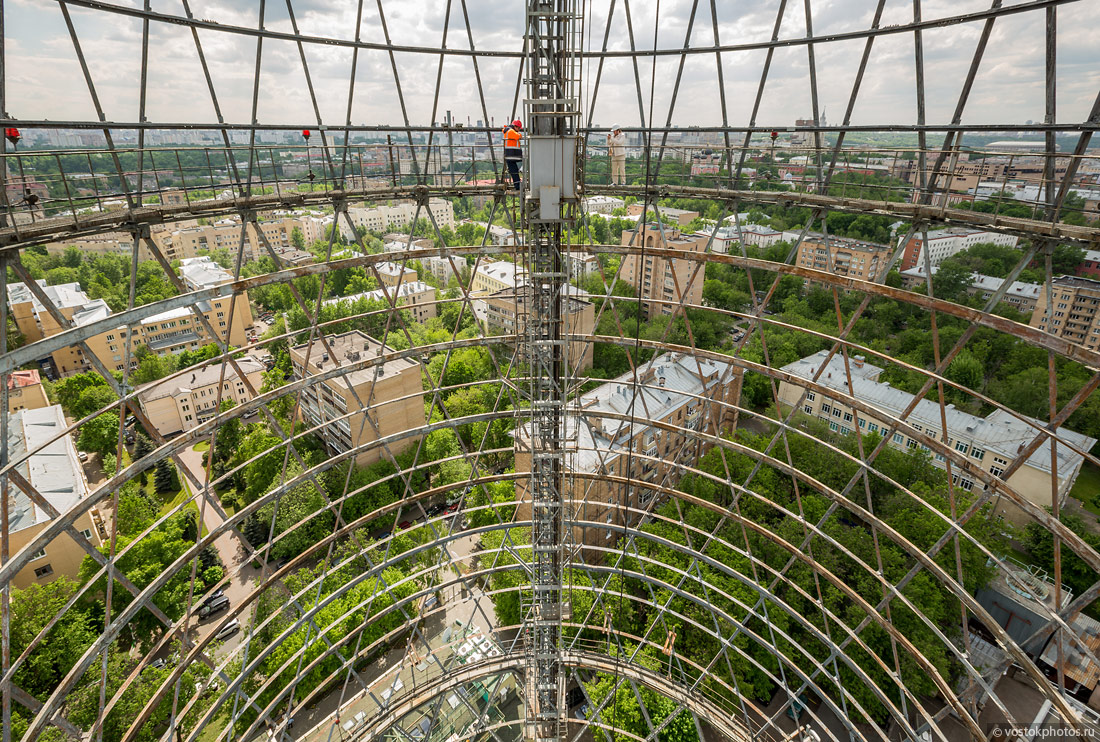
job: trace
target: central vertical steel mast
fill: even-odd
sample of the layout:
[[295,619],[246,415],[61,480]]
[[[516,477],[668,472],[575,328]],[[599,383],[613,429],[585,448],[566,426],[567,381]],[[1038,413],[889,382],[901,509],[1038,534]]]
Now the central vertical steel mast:
[[528,131],[526,173],[521,194],[526,231],[528,279],[525,286],[526,356],[530,365],[532,541],[532,603],[525,615],[528,737],[537,740],[558,740],[564,737],[564,678],[561,667],[562,578],[566,539],[565,480],[564,475],[567,342],[563,316],[563,297],[569,281],[561,244],[575,213],[577,194],[577,128],[581,23],[576,0],[529,0],[527,7],[527,98],[524,105]]

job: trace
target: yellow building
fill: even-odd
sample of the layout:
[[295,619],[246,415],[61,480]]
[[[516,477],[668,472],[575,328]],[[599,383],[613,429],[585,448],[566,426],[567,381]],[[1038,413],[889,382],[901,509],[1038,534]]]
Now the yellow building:
[[[931,453],[932,449],[903,431],[890,432],[889,417],[898,418],[913,400],[913,395],[878,380],[883,369],[867,363],[860,355],[850,359],[851,393],[847,394],[847,378],[843,358],[835,353],[817,380],[817,384],[835,390],[838,394],[826,396],[811,391],[800,401],[804,387],[796,383],[782,381],[779,388],[780,403],[788,410],[797,404],[803,414],[824,420],[833,431],[847,436],[857,428],[866,433],[889,434],[889,444],[900,450],[920,448]],[[927,399],[919,401],[907,419],[911,427],[953,449],[963,462],[952,461],[953,483],[964,490],[971,491],[984,485],[974,475],[979,470],[1000,478],[1023,448],[1034,439],[1038,431],[1013,415],[998,409],[983,419],[948,405],[945,411],[947,426],[943,430],[939,404]],[[1007,479],[1007,484],[1029,501],[1040,507],[1052,507],[1051,441],[1047,440]],[[1057,494],[1063,504],[1079,473],[1084,457],[1059,444],[1057,448]],[[826,352],[822,351],[782,367],[782,371],[802,379],[811,380],[824,362]],[[1029,519],[1018,507],[1000,497],[996,511],[1019,525],[1025,525]],[[1060,427],[1058,436],[1087,452],[1097,440]],[[881,415],[858,415],[840,397],[842,393],[881,411]],[[942,468],[946,468],[946,455],[934,453],[933,462]],[[1047,423],[1033,420],[1041,429]]]
[[8,377],[8,409],[9,415],[24,409],[38,409],[46,407],[50,404],[41,381],[39,371],[35,370],[18,370],[11,373]]
[[[637,368],[637,387],[630,372],[579,397],[579,410],[566,413],[566,436],[574,441],[566,453],[567,493],[575,519],[601,524],[574,528],[574,543],[601,548],[614,546],[618,531],[605,526],[635,524],[642,516],[625,508],[650,509],[659,493],[643,484],[626,485],[597,478],[580,479],[570,476],[570,472],[625,477],[669,488],[674,487],[683,473],[676,465],[693,466],[710,446],[688,437],[684,432],[656,427],[653,423],[667,423],[683,430],[698,430],[715,436],[736,425],[735,411],[723,405],[738,405],[743,372],[732,365],[679,353],[666,353]],[[530,444],[525,426],[516,430],[516,472],[531,472]],[[530,520],[531,510],[527,479],[517,480],[518,521]],[[599,562],[599,551],[585,550],[585,561]]]
[[[142,409],[151,423],[163,436],[189,430],[208,420],[218,412],[218,400],[231,400],[239,405],[251,400],[252,396],[232,365],[218,363],[195,368],[179,376],[148,386],[139,393],[138,399]],[[254,390],[259,390],[263,383],[262,374],[265,368],[263,364],[251,357],[237,359],[237,364]]]
[[[290,349],[295,378],[302,379],[339,368],[348,368],[340,375],[317,383],[302,391],[301,417],[309,426],[324,425],[316,433],[333,452],[345,452],[384,437],[422,427],[426,422],[423,397],[423,387],[420,364],[410,359],[391,360],[377,366],[349,367],[394,351],[359,330],[326,337],[328,347],[320,339]],[[354,459],[359,466],[368,466],[384,458],[384,449],[380,446],[358,453]],[[401,440],[389,448],[394,454],[421,440],[419,434]]]
[[[131,352],[131,368],[137,365],[135,350],[143,344],[158,355],[177,354],[185,350],[195,350],[215,340],[188,307],[163,312],[135,323]],[[230,312],[231,297],[198,302],[198,307],[220,339],[239,347],[247,343],[247,328],[253,324],[247,293],[242,291]],[[29,343],[60,333],[64,330],[24,284],[14,284],[9,287],[9,300],[13,318]],[[109,316],[113,313],[103,299],[91,300],[76,282],[49,287],[40,279],[38,284],[61,314],[78,327]],[[127,327],[94,335],[87,340],[88,347],[108,370],[123,371]],[[205,256],[182,261],[181,276],[188,289],[195,290],[231,280],[231,276]],[[79,346],[74,345],[52,352],[51,361],[57,375],[64,377],[94,369],[92,364]]]
[[1046,290],[1040,291],[1030,323],[1033,326],[1095,351],[1100,345],[1100,280],[1068,276],[1058,276],[1052,280],[1053,316],[1049,316]]
[[661,228],[654,224],[643,224],[640,230],[623,231],[621,245],[631,245],[634,249],[623,257],[621,278],[636,291],[641,299],[643,318],[648,319],[663,315],[672,315],[682,299],[686,305],[701,305],[704,276],[702,264],[692,260],[679,260],[648,254],[642,255],[642,247],[677,250],[688,252],[704,252],[709,241],[709,235],[686,235],[667,225]]
[[[522,286],[518,289],[504,289],[477,300],[484,306],[484,320],[486,332],[490,334],[517,334],[522,337],[526,331],[524,318],[525,290]],[[563,332],[569,335],[591,337],[595,326],[595,306],[585,298],[589,295],[571,286],[570,295],[563,300],[565,326]],[[576,374],[591,368],[594,350],[593,343],[575,339],[569,345],[567,363],[570,374]]]
[[382,284],[389,287],[396,287],[402,284],[415,283],[419,280],[419,276],[416,270],[394,262],[387,261],[378,263],[375,267]]
[[812,233],[807,235],[800,245],[796,262],[799,266],[864,280],[874,280],[891,258],[892,248],[888,246],[854,239],[821,235]]
[[472,273],[470,289],[472,295],[491,294],[506,289],[515,289],[517,285],[521,285],[525,281],[526,271],[523,267],[508,261],[483,258],[477,263],[476,270]]
[[[65,514],[89,495],[89,489],[71,435],[66,435],[42,448],[17,468],[21,475],[60,513]],[[77,544],[69,533],[63,532],[34,554],[32,559],[17,573],[12,582],[18,588],[49,582],[62,575],[76,579],[86,551]],[[13,460],[21,457],[28,451],[34,451],[67,428],[61,406],[54,405],[35,409],[20,410],[9,416],[8,437],[9,454]],[[49,525],[53,518],[13,482],[9,488],[10,552],[16,554]],[[105,541],[106,533],[99,511],[93,508],[79,515],[73,526],[97,548]]]

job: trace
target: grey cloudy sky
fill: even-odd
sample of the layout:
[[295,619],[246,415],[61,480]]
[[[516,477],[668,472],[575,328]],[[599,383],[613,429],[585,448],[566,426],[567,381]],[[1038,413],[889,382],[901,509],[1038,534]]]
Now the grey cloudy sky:
[[[7,0],[5,9],[7,110],[22,119],[96,119],[58,3],[41,0]],[[966,123],[1018,123],[1043,119],[1044,10],[998,18],[962,122]],[[137,120],[141,53],[141,20],[70,5],[74,23],[108,120]],[[148,120],[203,122],[216,120],[190,31],[183,26],[153,22],[151,26]],[[1058,121],[1084,120],[1100,85],[1100,1],[1083,0],[1058,7]],[[855,124],[908,124],[916,121],[913,33],[877,37],[852,119]],[[949,122],[982,26],[972,23],[928,30],[924,34],[928,123]],[[258,122],[272,124],[316,121],[295,43],[270,39],[263,42]],[[199,33],[225,119],[237,123],[250,122],[256,38],[206,30]],[[757,123],[780,126],[812,114],[806,45],[793,45],[775,51]],[[360,52],[351,117],[352,124],[401,123],[403,119],[389,56],[381,51]],[[348,47],[306,44],[305,53],[324,123],[341,125],[346,119],[352,52]],[[675,125],[721,125],[715,54],[688,55],[672,120]],[[842,120],[865,40],[815,44],[820,103],[832,125]],[[631,0],[629,4],[636,48],[656,47],[680,49],[684,44],[694,0]],[[442,0],[382,0],[386,25],[393,44],[437,48],[442,44],[447,3]],[[466,0],[474,44],[478,50],[518,51],[522,46],[523,4],[520,0]],[[639,125],[641,119],[633,66],[627,57],[607,60],[592,112],[597,124]],[[769,39],[780,0],[715,0],[721,44],[744,44]],[[727,118],[731,125],[747,125],[765,57],[763,50],[722,54]],[[395,54],[409,122],[422,125],[431,122],[439,55]],[[356,0],[290,0],[301,33],[337,39],[355,39]],[[471,59],[453,56],[444,62],[436,119],[448,108],[461,120],[483,116]],[[869,28],[878,0],[811,0],[813,30],[818,35]],[[667,120],[680,56],[639,59],[638,69],[645,116],[649,118],[651,82],[655,78],[651,118],[658,124]],[[483,57],[478,62],[489,114],[500,121],[510,115],[519,67],[516,59]],[[585,47],[600,49],[612,4],[608,49],[631,48],[623,1],[595,0],[587,5]],[[190,0],[195,17],[256,28],[260,0]],[[925,20],[988,9],[989,0],[923,0]],[[688,46],[713,45],[711,1],[699,0]],[[796,39],[807,35],[804,2],[789,0],[779,38]],[[385,41],[376,0],[365,0],[359,34],[365,42]],[[470,48],[459,0],[453,0],[447,47]],[[886,0],[881,26],[912,22],[912,0]],[[265,28],[290,31],[286,0],[267,0]],[[152,0],[153,11],[182,16],[183,0]],[[596,62],[585,63],[584,88],[589,99],[593,94]],[[118,6],[141,7],[143,0],[109,0]]]

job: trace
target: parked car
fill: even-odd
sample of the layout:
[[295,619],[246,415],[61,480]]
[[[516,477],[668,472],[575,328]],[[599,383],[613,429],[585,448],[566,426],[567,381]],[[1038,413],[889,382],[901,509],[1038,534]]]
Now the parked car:
[[460,507],[460,503],[454,503],[447,506],[444,511],[446,514],[450,514],[454,513],[458,511]]
[[199,608],[198,615],[200,619],[205,619],[223,610],[228,609],[230,603],[227,597],[223,595],[206,603]]
[[87,462],[90,456],[86,452],[80,451],[82,452],[78,452],[78,458],[81,463]]
[[212,593],[203,603],[203,605],[211,604],[218,599],[224,597],[224,590],[220,588]]
[[133,415],[128,415],[124,424],[128,427],[134,426],[137,421],[136,417]]
[[214,636],[215,640],[224,641],[240,630],[240,620],[235,618],[226,624],[217,631]]
[[401,522],[398,527],[400,530],[404,530],[410,528],[414,525],[411,521],[406,520]]
[[431,506],[426,509],[426,512],[429,517],[433,517],[443,512],[446,506],[442,504],[437,504]]
[[152,663],[148,666],[155,669],[164,669],[167,665],[167,661],[163,658],[157,658]]

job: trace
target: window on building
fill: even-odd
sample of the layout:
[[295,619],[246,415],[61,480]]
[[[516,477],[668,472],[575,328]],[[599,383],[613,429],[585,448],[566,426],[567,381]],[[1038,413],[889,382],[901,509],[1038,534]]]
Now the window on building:
[[879,427],[878,424],[874,423],[870,423],[869,422],[868,427],[869,432],[877,433],[879,431]]
[[945,462],[946,458],[944,454],[940,453],[936,453],[935,456],[935,460],[938,462]]
[[90,540],[92,537],[92,531],[89,529],[83,529],[82,528],[81,533],[85,538]]
[[29,559],[32,561],[43,558],[47,555],[43,548],[30,555]]
[[842,414],[843,411],[839,408],[834,408],[832,413],[834,417],[839,418],[841,418]]
[[898,444],[904,444],[904,435],[900,433],[895,433],[893,436],[893,441]]
[[1008,466],[1008,461],[998,456],[994,456],[993,459],[995,464],[998,464],[1004,466]]
[[829,426],[832,431],[838,431],[839,427],[838,423],[834,422],[829,422]]
[[812,414],[812,407],[809,405],[804,405],[803,410],[806,414]]
[[984,450],[977,447],[973,447],[970,452],[970,456],[978,460],[984,460]]
[[955,449],[960,452],[964,454],[968,453],[969,449],[969,444],[963,441],[957,441],[955,444]]
[[34,570],[35,577],[39,579],[46,577],[53,574],[53,570],[51,565],[47,564]]
[[813,392],[807,392],[806,397],[807,401],[815,401],[816,397],[815,393]]
[[1000,477],[1004,474],[1004,469],[998,466],[991,466],[990,472],[993,476]]
[[842,426],[840,428],[840,433],[844,435],[848,435],[852,432],[851,431],[848,427]]
[[918,445],[918,441],[914,439],[910,438],[907,441],[907,447],[914,450]]
[[973,481],[966,479],[961,479],[959,485],[963,490],[971,491],[973,487]]
[[861,429],[866,427],[866,420],[862,418],[861,417],[858,421],[858,425]]
[[843,415],[843,420],[846,422],[850,422],[854,419],[851,413],[845,412]]
[[821,410],[822,414],[828,415],[832,409],[830,405],[826,403],[822,403]]

